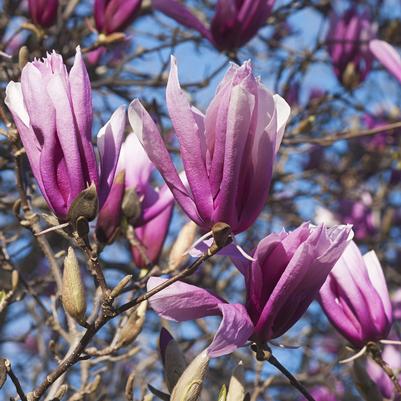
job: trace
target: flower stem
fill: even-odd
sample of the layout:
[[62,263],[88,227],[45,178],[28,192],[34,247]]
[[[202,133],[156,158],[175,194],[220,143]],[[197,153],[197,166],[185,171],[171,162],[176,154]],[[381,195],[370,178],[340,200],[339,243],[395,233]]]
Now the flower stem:
[[[89,325],[76,346],[54,370],[46,376],[46,379],[33,390],[27,397],[29,401],[38,401],[53,383],[70,368],[79,361],[82,354],[89,343],[96,333],[109,321],[115,317],[144,301],[180,279],[187,277],[194,273],[203,263],[213,256],[223,247],[229,244],[232,239],[227,237],[226,242],[212,247],[210,249],[182,271],[146,293],[137,297],[130,301],[111,311],[113,313],[101,313],[96,320],[96,321]],[[308,400],[315,401],[312,398]]]
[[316,401],[312,396],[300,382],[296,379],[294,375],[290,372],[279,362],[277,358],[273,356],[271,349],[266,345],[262,345],[254,343],[251,347],[255,353],[257,361],[267,361],[276,368],[283,374],[286,376],[292,386],[298,390],[308,401]]
[[368,343],[367,348],[369,356],[379,365],[392,382],[394,386],[395,392],[401,396],[401,386],[396,375],[393,370],[388,364],[382,357],[381,349],[378,343]]

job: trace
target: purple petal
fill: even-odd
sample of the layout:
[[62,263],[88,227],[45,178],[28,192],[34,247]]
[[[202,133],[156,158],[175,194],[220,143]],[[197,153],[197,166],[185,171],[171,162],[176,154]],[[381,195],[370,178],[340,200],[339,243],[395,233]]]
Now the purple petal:
[[195,16],[183,5],[175,0],[152,0],[152,7],[155,9],[160,11],[184,26],[197,30],[198,32],[212,43],[214,43],[213,39],[209,31],[201,21]]
[[125,171],[123,170],[116,174],[111,189],[104,204],[99,213],[96,226],[96,238],[103,243],[108,243],[113,240],[121,223],[121,206],[124,194],[125,188],[124,180],[125,176]]
[[149,157],[163,177],[177,201],[190,218],[199,225],[203,225],[203,221],[199,216],[194,202],[181,180],[176,170],[159,132],[153,120],[138,100],[136,98],[129,106],[128,114],[130,123],[133,130],[145,149]]
[[137,13],[141,6],[142,0],[109,0],[107,5],[104,17],[104,22],[103,31],[107,34],[117,32],[121,32],[131,24],[135,18]]
[[281,144],[283,137],[286,125],[290,115],[291,109],[288,103],[279,95],[275,94],[273,97],[275,104],[277,115],[277,135],[275,139],[276,144],[275,149],[275,153],[277,153]]
[[369,278],[370,281],[376,290],[379,295],[380,293],[381,300],[383,304],[384,310],[388,320],[391,321],[392,319],[392,306],[387,287],[384,275],[383,270],[375,252],[373,250],[363,255],[363,260],[366,266]]
[[[363,259],[358,248],[352,241],[348,246],[330,274],[329,278],[323,286],[319,294],[319,301],[326,314],[336,328],[351,342],[356,346],[363,346],[366,341],[375,341],[386,337],[391,326],[391,308],[388,304],[388,300],[382,301],[384,298],[388,298],[388,291],[383,282],[378,284],[377,289],[372,283]],[[377,278],[377,274],[372,271],[381,267],[370,265],[371,275]],[[378,288],[385,291],[384,294],[378,293]]]
[[[222,321],[212,343],[208,349],[209,356],[214,357],[224,355],[233,351],[238,347],[243,345],[253,333],[253,325],[243,305],[237,304],[229,304],[205,290],[192,285],[180,282],[176,282],[170,286],[150,298],[150,303],[152,307],[160,316],[170,320],[181,321],[191,320],[203,317],[217,315],[223,315]],[[166,280],[160,278],[150,277],[147,287],[148,291],[162,283]]]
[[94,5],[94,16],[95,20],[96,28],[99,32],[102,32],[103,30],[104,25],[105,21],[105,12],[107,0],[95,0]]
[[172,341],[174,341],[174,339],[170,333],[166,328],[162,327],[160,332],[159,341],[159,347],[163,365],[165,364],[165,360],[166,352],[168,344]]
[[[113,114],[110,119],[100,130],[97,136],[97,143],[100,156],[100,171],[99,204],[101,208],[111,188],[114,177],[122,144],[126,122],[125,106],[119,106]],[[126,157],[130,157],[127,154]]]
[[[220,315],[220,310],[217,305],[227,302],[222,299],[214,295],[208,291],[195,286],[181,282],[177,282],[159,292],[150,298],[150,303],[152,307],[160,316],[169,320],[178,321],[184,321],[197,319],[202,317]],[[156,277],[152,277],[148,280],[147,289],[149,291],[166,281],[166,279]]]
[[213,208],[213,202],[205,162],[206,155],[204,153],[206,150],[204,131],[199,124],[199,113],[194,112],[191,108],[186,95],[182,90],[179,83],[176,61],[172,55],[171,60],[171,68],[166,90],[167,107],[177,136],[180,143],[180,151],[182,158],[186,175],[193,195],[194,201],[201,217],[205,220],[210,219]]
[[[140,227],[135,229],[135,233],[137,238],[141,243],[148,259],[152,263],[157,263],[158,259],[163,247],[163,245],[167,235],[171,219],[174,204],[172,202],[156,217]],[[142,256],[137,247],[132,247],[132,251],[135,264],[140,268],[144,268],[147,267],[147,263]]]
[[98,185],[98,176],[96,159],[92,143],[92,121],[93,117],[92,108],[92,101],[91,86],[88,74],[82,58],[81,52],[79,47],[77,47],[74,63],[69,74],[69,80],[71,92],[71,99],[78,130],[79,134],[78,139],[79,144],[83,151],[84,156],[89,174],[90,181]]
[[238,48],[246,44],[266,22],[274,3],[274,0],[246,0],[239,2],[235,0],[226,0],[217,2],[216,12],[211,24],[211,32],[218,48],[231,50]]
[[148,186],[149,179],[154,167],[146,152],[135,133],[130,133],[125,140],[123,146],[126,150],[128,156],[125,161],[125,165],[127,173],[126,178],[126,184],[127,188],[133,188],[139,193],[145,192],[145,187]]
[[57,15],[57,11],[59,3],[58,0],[45,0],[47,1],[39,0],[28,0],[29,7],[29,11],[32,19],[36,24],[40,25],[45,28],[49,27],[55,22]]
[[[252,111],[254,106],[254,96],[239,86],[232,88],[230,103],[227,116],[227,125],[223,175],[219,193],[215,201],[217,206],[216,212],[213,216],[213,221],[217,221],[236,222],[238,215],[235,204],[232,200],[233,194],[237,193],[239,178],[241,171],[241,161],[244,153],[247,137],[246,133],[248,133],[250,128]],[[232,207],[228,207],[231,203]]]
[[211,357],[216,357],[228,354],[232,352],[237,348],[243,346],[252,335],[254,330],[253,324],[244,306],[240,304],[223,304],[223,303],[218,306],[222,314],[223,318],[211,344],[208,348],[208,355]]
[[372,40],[369,44],[369,49],[373,54],[383,65],[397,80],[401,82],[401,58],[399,54],[393,46],[386,42],[381,40]]
[[165,185],[157,192],[157,199],[153,204],[144,206],[143,213],[140,220],[142,224],[145,224],[154,218],[167,208],[173,205],[174,199],[173,195],[167,185]]
[[[65,162],[65,176],[64,180],[68,182],[69,190],[67,201],[68,207],[81,191],[85,189],[88,183],[84,181],[87,171],[85,161],[81,159],[79,145],[77,139],[78,134],[75,123],[75,119],[70,101],[70,94],[65,82],[65,77],[57,72],[49,81],[47,87],[47,92],[53,104],[53,109],[56,113],[56,128],[57,136],[62,152],[62,158]],[[53,142],[56,136],[54,132],[45,139],[45,145],[41,156],[42,160],[45,156],[46,140]],[[41,167],[42,174],[51,172]],[[52,156],[51,151],[47,155],[49,159],[57,155]],[[52,189],[49,185],[46,189],[47,194]],[[52,147],[57,145],[52,143]],[[57,163],[55,159],[52,163]],[[44,180],[45,185],[48,183]]]
[[39,162],[41,149],[41,145],[38,140],[35,133],[32,129],[29,116],[24,103],[24,99],[21,84],[11,81],[6,88],[6,95],[5,102],[12,114],[18,130],[21,139],[24,145],[33,173],[38,180],[41,188],[43,191],[43,186],[40,175],[39,166]]

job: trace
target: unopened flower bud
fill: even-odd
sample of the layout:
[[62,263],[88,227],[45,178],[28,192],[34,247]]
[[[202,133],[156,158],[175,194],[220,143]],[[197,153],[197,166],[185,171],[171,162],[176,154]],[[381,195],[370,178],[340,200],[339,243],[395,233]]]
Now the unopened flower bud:
[[121,294],[121,293],[131,280],[132,280],[133,276],[131,275],[126,275],[115,287],[111,292],[111,294],[110,294],[112,298],[115,298]]
[[226,401],[227,397],[227,388],[225,384],[223,384],[219,392],[218,398],[217,401]]
[[66,393],[68,389],[68,385],[66,384],[62,384],[59,389],[56,391],[55,396],[53,399],[54,400],[61,400],[64,396]]
[[197,226],[194,222],[190,221],[182,228],[177,238],[172,247],[169,255],[168,266],[170,270],[174,270],[184,263],[188,256],[187,252],[189,248],[194,241],[196,236]]
[[15,291],[17,289],[19,281],[19,272],[17,270],[13,270],[11,274],[11,287],[12,291]]
[[214,242],[212,246],[213,247],[214,246],[218,248],[219,249],[223,248],[232,242],[233,238],[231,227],[227,224],[223,222],[218,222],[213,225],[212,230]]
[[171,392],[178,381],[180,377],[183,373],[187,365],[185,358],[178,344],[171,335],[165,328],[161,328],[159,344],[162,361],[164,368],[165,378],[168,390]]
[[82,279],[79,265],[74,251],[72,247],[69,247],[67,256],[64,260],[63,282],[62,289],[62,300],[65,311],[79,323],[84,323],[85,321],[86,301],[85,290]]
[[348,63],[343,73],[342,78],[342,82],[345,88],[349,89],[350,90],[354,89],[360,84],[361,80],[357,70],[356,71],[355,64],[351,62],[349,63]]
[[245,396],[245,389],[243,384],[244,380],[244,370],[242,361],[240,361],[233,371],[230,381],[229,388],[227,396],[226,401],[243,401]]
[[96,216],[98,211],[98,199],[97,192],[95,184],[92,183],[89,187],[80,192],[80,194],[75,198],[70,207],[68,211],[67,218],[71,223],[74,229],[79,218],[82,217],[89,221],[93,220]]
[[122,207],[123,214],[133,225],[137,219],[138,219],[141,213],[141,203],[136,192],[134,188],[128,188],[125,192],[123,199],[121,209]]
[[121,325],[116,335],[115,343],[119,347],[127,345],[134,341],[141,331],[144,323],[148,302],[144,301],[137,306],[121,323]]
[[207,371],[209,359],[207,351],[208,350],[204,350],[190,363],[181,376],[173,390],[171,396],[170,401],[195,401],[199,400],[202,388],[203,381],[205,377]]
[[28,46],[23,46],[19,49],[18,58],[18,64],[20,69],[22,70],[28,62],[29,60],[29,51],[27,47]]

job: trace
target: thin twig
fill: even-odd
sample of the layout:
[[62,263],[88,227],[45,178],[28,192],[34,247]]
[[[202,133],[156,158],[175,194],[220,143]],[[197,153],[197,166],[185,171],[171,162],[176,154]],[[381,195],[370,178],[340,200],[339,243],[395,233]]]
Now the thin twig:
[[392,382],[394,386],[394,389],[397,394],[401,395],[401,386],[396,375],[393,370],[388,364],[382,357],[382,353],[380,347],[377,343],[368,343],[367,347],[368,355],[377,363]]
[[300,382],[278,361],[276,357],[274,357],[271,350],[267,345],[253,344],[251,349],[255,352],[257,361],[266,361],[275,367],[283,374],[286,376],[292,386],[298,390],[308,401],[316,401],[312,396]]
[[201,256],[188,267],[184,270],[146,293],[136,298],[114,310],[106,308],[96,321],[90,325],[75,348],[52,373],[51,372],[41,384],[29,394],[29,401],[38,401],[51,385],[63,374],[79,360],[81,355],[93,337],[108,321],[122,313],[148,299],[175,282],[192,274],[198,269],[203,262],[207,260],[219,251],[222,248],[218,246],[212,246],[206,253]]
[[303,137],[283,139],[283,144],[288,145],[293,145],[309,143],[310,144],[318,144],[322,146],[328,146],[339,140],[351,139],[359,137],[375,135],[376,134],[401,128],[401,122],[395,122],[370,129],[362,130],[354,130],[325,135],[324,137],[315,138],[302,136]]
[[16,375],[14,373],[11,367],[11,364],[9,360],[5,360],[4,364],[5,364],[7,371],[8,376],[9,376],[12,381],[19,396],[21,400],[22,401],[27,401],[27,398]]

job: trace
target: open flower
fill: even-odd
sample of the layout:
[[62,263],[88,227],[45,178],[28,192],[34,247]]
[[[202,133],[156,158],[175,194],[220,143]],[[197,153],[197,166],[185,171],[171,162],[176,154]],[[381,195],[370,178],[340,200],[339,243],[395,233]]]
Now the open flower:
[[392,308],[383,272],[379,261],[373,250],[362,256],[356,244],[351,242],[327,278],[319,293],[318,299],[326,315],[337,330],[355,347],[361,348],[370,341],[377,341],[386,338],[392,325]]
[[5,101],[12,114],[31,166],[32,171],[49,206],[60,220],[66,220],[70,207],[76,198],[86,189],[93,184],[96,188],[100,206],[104,204],[112,184],[122,141],[126,119],[124,106],[119,107],[98,134],[97,141],[100,158],[98,166],[91,140],[92,126],[92,103],[90,82],[79,48],[77,48],[74,64],[69,73],[62,61],[62,57],[54,52],[41,61],[37,60],[27,64],[22,71],[20,83],[11,82],[7,85]]
[[[222,315],[222,321],[213,341],[208,350],[210,356],[224,355],[245,344],[248,339],[263,343],[282,335],[297,322],[316,296],[330,271],[341,255],[350,240],[351,234],[351,226],[339,226],[328,229],[324,225],[313,227],[305,223],[291,233],[283,232],[265,237],[258,245],[254,253],[255,262],[238,259],[237,266],[244,275],[247,289],[247,305],[232,304],[204,289],[181,282],[173,284],[150,298],[150,304],[157,313],[164,318],[177,321],[184,321],[214,315]],[[148,291],[165,281],[164,279],[151,277],[148,282]]]
[[203,36],[207,39],[219,50],[234,50],[243,46],[256,35],[257,31],[265,24],[268,17],[270,16],[275,0],[217,0],[216,7],[216,11],[210,25],[210,29],[205,26],[187,7],[175,0],[152,0],[153,7],[187,27],[197,30]]
[[217,92],[204,115],[189,103],[186,95],[180,88],[175,60],[172,56],[171,69],[167,87],[167,105],[172,122],[180,144],[180,151],[188,184],[184,185],[177,172],[156,125],[150,116],[138,100],[134,100],[129,107],[129,119],[133,130],[142,143],[149,157],[160,172],[181,207],[191,219],[204,229],[211,229],[214,223],[223,222],[228,223],[234,233],[242,232],[252,225],[265,205],[270,185],[275,157],[282,139],[286,122],[290,112],[289,106],[280,96],[271,94],[252,73],[251,62],[246,62],[240,67],[233,64],[218,87]]

